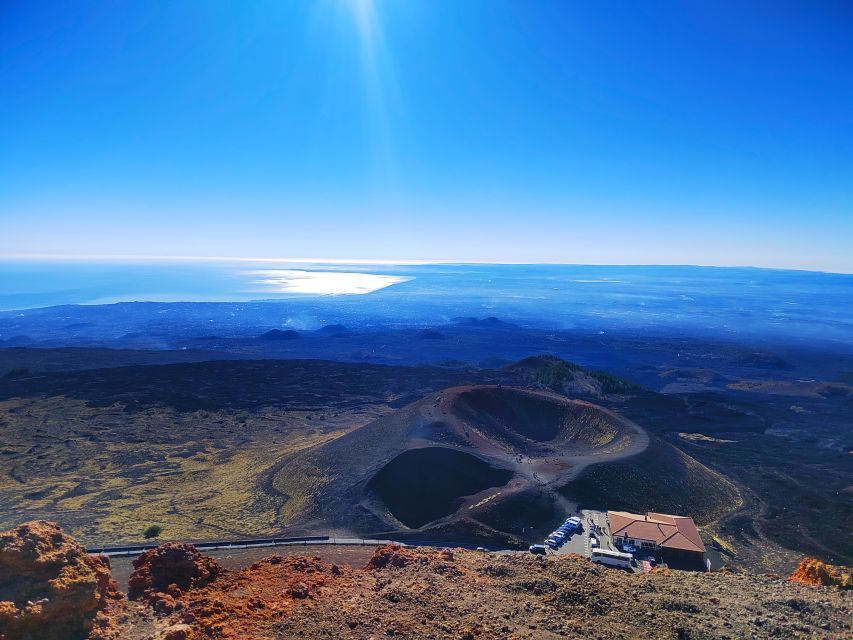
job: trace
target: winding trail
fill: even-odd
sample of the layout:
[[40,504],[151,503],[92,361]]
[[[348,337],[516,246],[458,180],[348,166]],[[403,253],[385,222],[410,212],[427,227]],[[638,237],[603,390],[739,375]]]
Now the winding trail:
[[[566,446],[562,444],[552,445],[552,441],[534,443],[542,452],[521,453],[499,443],[494,436],[483,433],[476,425],[454,414],[451,406],[461,393],[477,389],[490,389],[501,390],[500,386],[484,385],[473,385],[448,389],[441,392],[435,401],[422,403],[418,417],[421,424],[444,423],[466,444],[463,450],[476,453],[491,459],[505,467],[509,466],[519,476],[539,485],[563,484],[575,479],[591,465],[624,459],[640,454],[648,448],[650,441],[648,433],[636,423],[606,408],[586,401],[569,399],[565,396],[546,391],[524,392],[547,401],[584,407],[605,414],[616,423],[624,426],[624,431],[611,442],[596,448],[589,445]],[[434,446],[438,443],[424,437],[418,444],[422,446]],[[502,390],[517,390],[505,386]]]

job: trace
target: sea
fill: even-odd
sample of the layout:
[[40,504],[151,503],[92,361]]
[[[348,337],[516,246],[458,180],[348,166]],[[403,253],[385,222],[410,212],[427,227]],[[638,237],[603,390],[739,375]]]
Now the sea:
[[829,341],[853,346],[853,275],[788,270],[687,266],[440,264],[398,264],[250,261],[168,262],[0,261],[0,312],[4,315],[62,305],[102,305],[134,302],[165,303],[240,303],[264,301],[288,304],[306,328],[314,328],[334,317],[346,317],[350,323],[368,322],[395,325],[429,325],[463,317],[493,317],[532,326],[603,331],[642,329],[644,334],[712,333],[717,336],[750,335],[797,341]]

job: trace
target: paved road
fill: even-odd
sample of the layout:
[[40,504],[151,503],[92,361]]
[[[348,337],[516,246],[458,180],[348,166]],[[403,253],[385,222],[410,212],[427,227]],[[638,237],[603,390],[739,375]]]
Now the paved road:
[[[564,545],[550,552],[557,555],[562,555],[574,553],[587,557],[591,556],[590,538],[589,534],[594,525],[601,527],[603,532],[595,534],[603,548],[613,549],[606,525],[606,514],[600,511],[582,510],[578,515],[582,522],[582,530],[576,532],[565,541]],[[575,514],[569,513],[567,517]]]
[[[398,541],[382,539],[343,538],[327,536],[307,536],[305,537],[228,540],[210,541],[192,543],[199,551],[260,548],[266,547],[321,545],[325,544],[336,545],[379,546],[390,544],[399,544],[403,546],[419,546],[460,548],[482,548],[474,545],[444,541]],[[149,544],[103,547],[90,547],[85,550],[90,554],[117,557],[138,555],[168,541],[163,540]],[[516,551],[507,549],[497,549],[489,547],[489,551]]]

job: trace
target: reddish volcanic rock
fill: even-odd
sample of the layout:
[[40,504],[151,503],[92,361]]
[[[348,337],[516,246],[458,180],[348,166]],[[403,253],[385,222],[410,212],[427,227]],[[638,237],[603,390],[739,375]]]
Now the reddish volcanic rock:
[[64,533],[57,524],[45,521],[33,521],[21,525],[13,530],[0,533],[0,640],[60,640],[87,636],[100,639],[117,638],[118,634],[111,621],[104,613],[111,604],[123,598],[112,578],[108,558],[88,555],[82,546]]
[[153,603],[162,601],[161,607],[168,608],[183,591],[204,586],[212,582],[224,570],[211,558],[203,555],[191,544],[171,542],[159,546],[142,554],[133,562],[134,570],[129,579],[129,595],[131,599],[142,599]]
[[796,571],[790,576],[789,581],[815,586],[834,586],[846,589],[853,588],[853,575],[848,568],[833,566],[812,558],[806,557],[801,562]]
[[193,634],[186,637],[249,640],[268,639],[274,625],[286,617],[296,608],[310,606],[317,600],[321,602],[351,583],[345,570],[314,557],[293,557],[271,556],[240,571],[223,572],[215,581],[204,587],[189,588],[174,600],[165,594],[153,593],[149,602],[154,602],[154,612],[158,625],[167,625],[176,638],[183,638],[182,634]]
[[192,635],[192,628],[186,624],[177,624],[165,630],[163,636],[163,640],[189,640]]
[[399,545],[389,544],[377,549],[369,561],[366,568],[369,570],[374,570],[383,569],[387,567],[396,567],[401,568],[413,563],[427,564],[428,560],[426,556],[412,549],[405,548]]
[[366,570],[376,570],[388,568],[401,568],[412,564],[419,565],[431,565],[436,571],[440,573],[448,569],[447,563],[452,563],[454,559],[454,552],[449,549],[434,549],[410,548],[394,544],[389,544],[377,549],[366,566]]
[[[671,571],[636,574],[596,566],[578,555],[538,558],[526,553],[503,554],[390,545],[377,549],[365,569],[328,563],[317,557],[272,556],[241,570],[224,571],[189,545],[166,545],[143,555],[136,563],[135,582],[140,601],[117,599],[106,562],[88,556],[53,524],[32,523],[0,536],[0,619],[5,625],[0,640],[223,640],[335,638],[362,640],[388,637],[457,640],[586,637],[614,640],[629,637],[670,638],[848,638],[851,630],[850,590],[812,587],[776,579],[737,574]],[[824,583],[839,570],[810,560],[794,575],[796,580]]]

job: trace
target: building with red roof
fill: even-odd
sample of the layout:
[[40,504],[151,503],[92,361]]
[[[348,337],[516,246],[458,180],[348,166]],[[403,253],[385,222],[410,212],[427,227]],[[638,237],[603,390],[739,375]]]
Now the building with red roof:
[[702,560],[705,553],[705,547],[698,530],[692,518],[651,512],[644,515],[615,511],[608,511],[607,518],[613,542],[618,545],[628,544],[676,558]]

